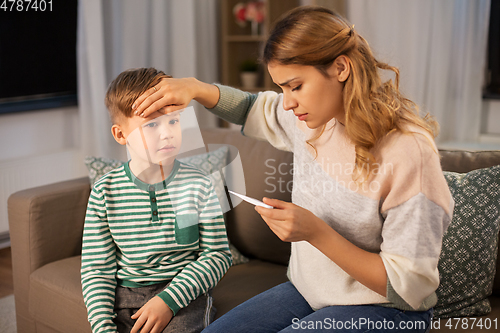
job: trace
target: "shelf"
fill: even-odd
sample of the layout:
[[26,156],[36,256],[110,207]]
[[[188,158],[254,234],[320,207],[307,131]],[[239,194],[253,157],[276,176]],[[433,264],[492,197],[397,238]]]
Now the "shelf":
[[227,35],[229,36],[225,36],[226,41],[229,42],[265,42],[267,38],[266,36],[260,35],[254,36],[256,35]]
[[247,23],[245,26],[241,26],[236,23],[233,12],[234,7],[243,0],[221,0],[221,57],[221,83],[230,86],[254,93],[273,90],[281,93],[281,89],[273,83],[269,73],[265,65],[259,63],[257,87],[249,89],[243,88],[240,73],[242,63],[250,59],[257,60],[261,57],[264,45],[268,37],[269,29],[276,20],[284,13],[291,9],[300,5],[299,0],[264,0],[266,13],[264,21],[259,25],[259,35],[252,35],[251,24]]

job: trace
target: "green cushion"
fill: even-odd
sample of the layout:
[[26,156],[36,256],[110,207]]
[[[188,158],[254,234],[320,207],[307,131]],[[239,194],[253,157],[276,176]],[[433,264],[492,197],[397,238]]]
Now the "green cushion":
[[489,168],[475,170],[465,174],[446,172],[444,174],[455,202],[455,206],[452,221],[443,238],[443,245],[438,267],[441,281],[437,290],[438,302],[434,309],[434,315],[438,318],[446,318],[464,316],[477,316],[486,314],[491,311],[490,301],[486,297],[491,296],[496,267],[496,259],[498,251],[498,237],[500,218],[500,165]]
[[[227,164],[227,160],[229,149],[226,145],[211,152],[188,157],[180,158],[179,161],[192,165],[203,172],[210,177],[217,195],[222,201],[226,196],[224,185],[220,172],[215,171],[221,171]],[[98,180],[110,171],[122,165],[125,162],[106,158],[87,156],[84,161],[88,169],[90,182],[92,186]],[[229,244],[230,249],[233,259],[233,265],[245,263],[250,260],[243,255],[231,244]]]
[[84,162],[87,167],[89,174],[89,178],[91,186],[93,186],[95,182],[101,178],[107,173],[116,168],[117,168],[125,162],[121,161],[107,158],[88,156],[84,158]]

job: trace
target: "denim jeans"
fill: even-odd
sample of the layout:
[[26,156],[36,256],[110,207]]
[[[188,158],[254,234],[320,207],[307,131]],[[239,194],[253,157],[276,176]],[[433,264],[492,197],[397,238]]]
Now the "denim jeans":
[[[115,307],[114,311],[117,313],[117,317],[113,320],[117,326],[118,333],[129,333],[136,321],[130,318],[130,317],[149,300],[164,290],[168,283],[157,284],[138,288],[117,287],[115,294]],[[216,309],[212,306],[212,299],[211,294],[207,293],[201,295],[186,307],[179,310],[166,327],[162,333],[171,333],[175,332],[190,333],[200,333],[212,321],[215,316]]]
[[236,307],[215,321],[205,329],[203,333],[227,333],[236,332],[240,333],[251,332],[265,333],[288,332],[415,332],[423,333],[429,331],[433,310],[423,311],[406,311],[375,305],[346,305],[330,306],[314,311],[302,296],[290,282],[286,282],[258,295]]

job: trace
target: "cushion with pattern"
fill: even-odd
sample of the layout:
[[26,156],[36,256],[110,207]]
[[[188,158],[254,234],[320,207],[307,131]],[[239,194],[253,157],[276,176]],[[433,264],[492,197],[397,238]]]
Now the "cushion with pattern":
[[434,309],[434,315],[438,318],[446,318],[464,316],[477,316],[487,314],[492,310],[488,297],[492,292],[498,249],[498,237],[500,218],[500,165],[489,168],[474,170],[464,174],[449,172],[443,172],[455,202],[455,206],[452,220],[443,238],[442,250],[438,266],[441,281],[437,290],[438,302]]

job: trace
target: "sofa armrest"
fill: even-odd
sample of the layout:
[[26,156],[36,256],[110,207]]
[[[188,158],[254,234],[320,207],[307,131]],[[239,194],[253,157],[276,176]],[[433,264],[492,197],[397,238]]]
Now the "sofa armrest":
[[80,254],[84,220],[88,198],[90,194],[90,181],[86,177],[24,190],[12,194],[8,200],[8,213],[12,252],[14,281],[18,281],[22,284],[29,283],[29,275],[38,268],[50,262]]
[[8,208],[9,228],[11,241],[14,288],[16,307],[16,314],[19,332],[30,332],[35,330],[34,323],[29,313],[30,276],[32,272],[48,263],[80,254],[84,220],[90,189],[89,179],[86,177],[24,190],[12,194],[8,200]]

